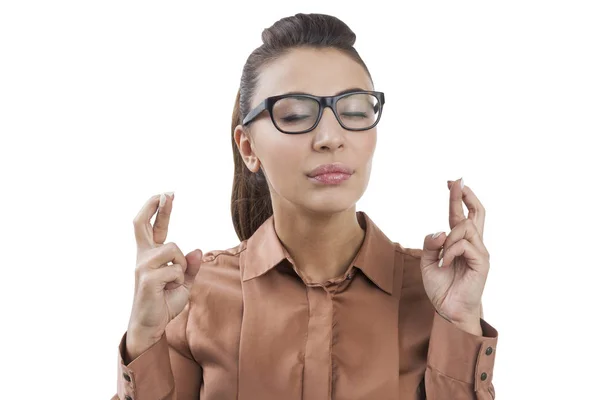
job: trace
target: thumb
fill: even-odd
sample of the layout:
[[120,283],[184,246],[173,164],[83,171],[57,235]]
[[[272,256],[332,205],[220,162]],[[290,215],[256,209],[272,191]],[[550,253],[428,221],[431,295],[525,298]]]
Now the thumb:
[[[438,267],[439,257],[440,251],[445,241],[447,236],[445,232],[439,232],[435,234],[430,234],[425,237],[421,259],[422,259],[421,266],[428,266],[435,263],[435,267]],[[435,235],[439,235],[434,238]]]
[[185,256],[187,265],[186,275],[191,275],[189,276],[195,277],[199,270],[202,263],[203,257],[203,253],[200,249],[196,249],[189,253]]

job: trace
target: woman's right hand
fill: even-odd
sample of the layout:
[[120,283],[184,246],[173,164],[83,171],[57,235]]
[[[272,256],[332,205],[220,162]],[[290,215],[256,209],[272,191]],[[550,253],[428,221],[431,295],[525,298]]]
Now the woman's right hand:
[[[187,304],[191,287],[202,263],[203,251],[196,249],[185,256],[174,242],[164,243],[167,235],[174,194],[166,194],[164,205],[159,207],[160,195],[152,196],[141,209],[133,221],[137,248],[137,257],[135,275],[135,293],[126,339],[128,355],[132,360],[160,339],[165,331],[167,324],[181,312]],[[150,218],[159,210],[153,226]]]

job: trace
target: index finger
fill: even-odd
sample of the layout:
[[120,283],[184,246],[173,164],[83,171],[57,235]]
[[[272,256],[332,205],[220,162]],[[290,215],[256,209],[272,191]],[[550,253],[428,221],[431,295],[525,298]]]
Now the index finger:
[[154,243],[159,244],[164,244],[167,235],[170,217],[173,204],[174,195],[173,191],[164,193],[165,197],[165,204],[161,207],[160,207],[154,223],[153,230],[153,237]]
[[449,218],[450,228],[452,229],[462,220],[466,219],[463,208],[463,193],[461,185],[462,178],[453,182],[450,188],[449,214]]
[[[462,198],[469,212],[467,218],[472,219],[475,223],[481,236],[483,237],[484,226],[485,222],[485,209],[482,203],[470,188],[468,185],[464,185],[462,189]],[[452,181],[448,181],[449,188],[450,189]]]
[[135,237],[138,248],[153,248],[154,247],[153,229],[150,222],[152,216],[156,213],[159,204],[160,194],[159,195],[155,195],[149,198],[137,214],[133,221]]

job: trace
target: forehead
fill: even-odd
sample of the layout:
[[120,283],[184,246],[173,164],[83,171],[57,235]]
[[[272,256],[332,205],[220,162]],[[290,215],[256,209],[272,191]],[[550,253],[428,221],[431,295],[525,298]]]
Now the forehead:
[[302,48],[293,50],[262,68],[260,72],[253,105],[267,97],[291,91],[299,91],[321,96],[332,95],[342,90],[355,87],[373,91],[373,88],[367,73],[361,65],[345,54],[335,49],[328,48],[322,49]]

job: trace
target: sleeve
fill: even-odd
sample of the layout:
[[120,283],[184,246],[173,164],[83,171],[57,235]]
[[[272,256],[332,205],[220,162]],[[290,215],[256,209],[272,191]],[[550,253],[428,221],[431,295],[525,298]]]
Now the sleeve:
[[153,399],[176,400],[198,400],[202,381],[202,368],[195,360],[191,353],[187,340],[186,332],[189,307],[189,302],[182,312],[168,324],[165,332],[161,338],[143,353],[126,365],[123,361],[125,357],[127,331],[122,337],[118,348],[117,393],[110,400],[142,400]]
[[424,378],[426,396],[427,400],[447,399],[460,400],[490,400],[495,399],[495,390],[492,382],[498,332],[480,317],[483,336],[477,336],[462,330],[440,315],[435,311],[427,358],[427,365]]

